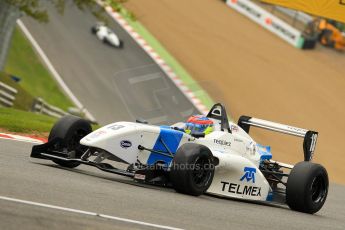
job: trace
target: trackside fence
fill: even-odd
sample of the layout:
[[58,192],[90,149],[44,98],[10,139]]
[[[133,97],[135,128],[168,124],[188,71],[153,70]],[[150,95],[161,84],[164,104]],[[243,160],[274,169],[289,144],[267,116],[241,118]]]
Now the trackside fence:
[[16,98],[16,96],[18,92],[15,88],[11,87],[6,84],[2,82],[0,82],[0,105],[3,106],[8,107],[12,107]]
[[36,98],[33,103],[32,107],[32,111],[36,113],[44,114],[50,116],[58,118],[60,118],[68,114],[68,113],[59,108],[56,107],[51,105],[46,102],[41,98]]
[[[30,95],[22,93],[20,86],[18,89],[13,87],[9,85],[4,82],[0,81],[0,107],[7,107],[11,108],[11,107],[23,109],[23,106],[20,101],[25,97],[26,101],[24,107],[32,112],[46,115],[57,118],[60,118],[66,115],[70,114],[81,117],[86,117],[82,110],[78,109],[79,108],[70,107],[67,112],[46,102],[45,100],[39,97],[33,99],[32,97],[28,98],[26,97]],[[17,103],[20,104],[19,108]],[[95,124],[95,122],[91,122]]]

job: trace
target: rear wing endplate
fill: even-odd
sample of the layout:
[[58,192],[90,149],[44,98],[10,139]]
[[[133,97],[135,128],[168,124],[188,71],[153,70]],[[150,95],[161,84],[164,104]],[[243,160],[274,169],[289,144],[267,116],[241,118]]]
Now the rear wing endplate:
[[239,119],[238,124],[245,132],[249,133],[250,128],[251,126],[261,128],[272,131],[304,138],[303,145],[304,157],[304,161],[311,161],[313,157],[316,145],[318,134],[318,132],[308,130],[291,126],[273,122],[251,117],[245,116],[241,116]]

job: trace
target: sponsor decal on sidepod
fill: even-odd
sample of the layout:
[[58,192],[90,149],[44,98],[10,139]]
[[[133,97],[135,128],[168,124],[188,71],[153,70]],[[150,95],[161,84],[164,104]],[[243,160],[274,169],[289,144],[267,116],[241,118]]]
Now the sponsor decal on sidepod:
[[[222,191],[228,191],[229,193],[233,193],[241,195],[260,196],[261,196],[261,187],[252,186],[244,185],[244,186],[240,184],[229,182],[221,181],[222,187]],[[253,181],[251,182],[255,183],[256,168],[246,167],[244,169],[244,174],[240,179],[240,181],[246,180],[248,182]]]
[[131,147],[132,145],[131,141],[125,140],[124,140],[120,142],[120,145],[121,147],[126,149]]
[[231,142],[224,140],[222,140],[214,139],[214,143],[219,145],[223,145],[231,147]]

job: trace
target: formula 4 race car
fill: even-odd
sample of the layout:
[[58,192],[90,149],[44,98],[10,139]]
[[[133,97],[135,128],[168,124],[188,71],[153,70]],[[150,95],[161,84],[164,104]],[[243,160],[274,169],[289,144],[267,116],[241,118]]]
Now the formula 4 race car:
[[121,41],[119,37],[109,28],[103,23],[97,23],[96,25],[91,28],[91,32],[97,36],[97,38],[105,43],[117,48],[123,48],[123,41]]
[[[170,126],[159,126],[149,125],[146,121],[128,122],[118,122],[107,125],[93,132],[89,123],[83,119],[72,116],[65,116],[57,122],[52,129],[47,143],[41,145],[33,146],[31,157],[51,160],[63,167],[72,168],[82,164],[96,167],[104,171],[130,177],[139,182],[173,187],[177,192],[197,196],[205,193],[219,196],[259,201],[269,201],[286,203],[291,209],[307,213],[315,213],[321,209],[327,197],[329,181],[327,172],[323,166],[311,162],[319,133],[246,116],[241,116],[237,124],[228,121],[226,111],[223,105],[215,104],[205,118],[213,122],[213,131],[207,134],[191,130],[187,132],[185,127],[189,123],[180,123]],[[248,134],[251,126],[296,136],[303,138],[304,161],[293,166],[272,160],[271,147],[259,145]],[[124,169],[113,166],[119,162],[126,164]]]

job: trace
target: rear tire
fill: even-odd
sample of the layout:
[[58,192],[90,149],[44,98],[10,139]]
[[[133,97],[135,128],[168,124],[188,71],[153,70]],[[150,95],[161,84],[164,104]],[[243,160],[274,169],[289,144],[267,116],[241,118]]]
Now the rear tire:
[[215,166],[212,153],[207,147],[202,145],[191,143],[186,143],[179,148],[173,160],[170,173],[170,179],[173,185],[174,189],[178,192],[191,195],[197,196],[201,195],[207,191],[211,184],[213,179]]
[[326,169],[321,165],[310,162],[304,162],[299,163],[295,165],[290,174],[288,178],[286,192],[286,201],[289,207],[294,210],[302,212],[311,214],[315,213],[321,209],[325,202],[327,197],[329,184],[328,175]]
[[[61,139],[61,141],[54,146],[55,150],[62,151],[67,149],[68,152],[75,151],[75,156],[72,158],[80,158],[85,151],[86,151],[87,147],[80,144],[80,140],[88,134],[92,132],[92,128],[89,122],[85,120],[75,116],[67,115],[60,119],[53,127],[49,135],[48,142],[55,138]],[[75,168],[81,164],[77,162],[71,162],[60,160],[52,160],[57,164],[64,167],[71,168]]]
[[120,43],[118,47],[116,48],[123,49],[124,47],[124,43],[121,39],[120,42]]

